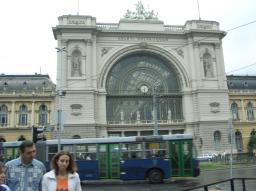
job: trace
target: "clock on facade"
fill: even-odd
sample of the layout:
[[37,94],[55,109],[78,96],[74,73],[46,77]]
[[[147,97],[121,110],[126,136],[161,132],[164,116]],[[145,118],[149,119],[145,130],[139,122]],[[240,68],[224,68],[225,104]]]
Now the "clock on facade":
[[140,87],[141,92],[143,93],[147,93],[148,91],[148,87],[145,85],[144,85]]

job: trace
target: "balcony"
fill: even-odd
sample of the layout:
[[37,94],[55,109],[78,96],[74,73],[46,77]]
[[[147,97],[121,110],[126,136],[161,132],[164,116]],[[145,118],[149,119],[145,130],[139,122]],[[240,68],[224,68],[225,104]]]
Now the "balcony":
[[[141,121],[135,120],[128,120],[124,121],[107,121],[108,125],[132,125],[130,124],[137,125],[152,125],[154,124],[154,120],[139,120]],[[184,119],[175,119],[171,120],[158,120],[158,124],[169,124],[171,125],[182,124],[184,123]]]

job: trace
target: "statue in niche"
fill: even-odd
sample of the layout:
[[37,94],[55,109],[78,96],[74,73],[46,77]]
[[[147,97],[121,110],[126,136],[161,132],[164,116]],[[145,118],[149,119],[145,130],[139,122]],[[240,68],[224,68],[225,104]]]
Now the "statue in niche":
[[81,52],[79,50],[75,50],[72,54],[72,58],[71,62],[72,60],[71,75],[73,77],[81,77],[82,73],[81,75],[81,61],[82,63],[81,59],[82,55],[81,57]]
[[120,111],[120,115],[121,121],[124,121],[124,112],[122,111]]
[[140,111],[138,109],[136,113],[137,117],[137,121],[140,121]]
[[208,50],[203,56],[203,61],[204,71],[205,77],[206,77],[210,78],[213,77],[213,72],[212,61],[211,56],[208,52]]
[[171,120],[172,118],[172,114],[171,109],[168,109],[168,120]]

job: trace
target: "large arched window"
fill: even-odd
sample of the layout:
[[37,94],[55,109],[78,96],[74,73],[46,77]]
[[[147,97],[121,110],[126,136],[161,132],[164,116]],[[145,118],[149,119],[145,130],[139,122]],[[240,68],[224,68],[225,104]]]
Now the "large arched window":
[[2,105],[1,107],[0,105],[0,125],[3,126],[7,126],[8,120],[8,109],[6,105]]
[[253,106],[251,102],[250,101],[247,105],[246,112],[247,110],[247,120],[249,121],[253,121],[254,119],[254,115]]
[[180,91],[181,88],[179,76],[176,71],[167,60],[165,60],[156,55],[145,53],[135,53],[127,56],[121,59],[113,66],[108,75],[106,80],[107,100],[107,121],[115,123],[134,123],[139,122],[146,123],[152,121],[154,118],[153,95],[158,95],[156,103],[157,113],[157,120],[183,120],[182,107],[182,97]]
[[28,115],[28,111],[27,106],[23,104],[23,105],[20,106],[19,111],[19,125],[27,125]]
[[48,110],[46,105],[42,104],[39,108],[39,125],[40,125],[42,126],[47,124],[48,122]]
[[238,109],[238,107],[236,103],[234,103],[236,102],[232,103],[231,107],[232,119],[235,120],[239,120]]
[[235,133],[235,140],[237,151],[242,151],[243,149],[243,143],[242,136],[241,132],[237,130]]
[[220,150],[221,146],[220,148],[221,144],[221,135],[220,131],[215,131],[214,134],[214,145],[216,150]]

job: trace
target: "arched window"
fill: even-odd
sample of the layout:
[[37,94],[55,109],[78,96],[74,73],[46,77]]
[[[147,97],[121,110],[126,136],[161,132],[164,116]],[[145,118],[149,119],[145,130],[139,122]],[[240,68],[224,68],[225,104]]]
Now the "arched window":
[[212,62],[212,58],[210,54],[207,52],[205,53],[204,53],[203,57],[203,61],[204,73],[205,77],[209,78],[214,77],[213,68]]
[[79,50],[75,50],[72,54],[71,67],[71,76],[74,77],[79,77],[83,74],[81,74],[82,58],[82,55],[80,51]]
[[48,110],[46,105],[42,104],[39,108],[39,125],[41,125],[42,126],[47,124],[48,120],[47,117],[48,119]]
[[249,121],[253,121],[254,119],[254,115],[253,106],[251,102],[250,101],[247,105],[247,110],[246,108],[247,114],[247,120]]
[[157,107],[157,120],[166,121],[182,121],[183,119],[181,87],[181,81],[180,76],[170,61],[153,54],[144,52],[140,52],[128,55],[119,60],[110,70],[106,80],[107,100],[107,119],[108,123],[139,123],[151,123],[154,119],[154,115],[153,94],[164,95],[160,98],[157,98],[156,109]]
[[235,120],[239,120],[238,109],[238,107],[236,103],[234,103],[236,102],[232,103],[231,107],[232,119]]
[[235,133],[235,140],[237,151],[242,151],[243,149],[243,145],[242,136],[241,132],[237,130]]
[[27,106],[23,104],[23,105],[20,106],[19,111],[19,125],[27,125],[28,117],[28,111]]
[[2,105],[0,108],[0,125],[3,126],[7,126],[8,118],[8,109],[6,105]]
[[220,149],[221,139],[221,135],[220,131],[215,131],[214,134],[214,145],[216,150],[219,150]]
[[74,135],[73,134],[72,139],[81,139],[81,136],[79,135]]

